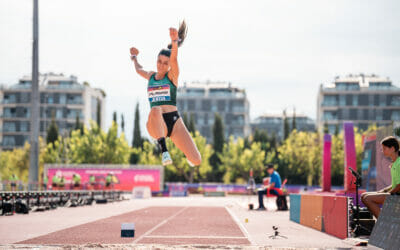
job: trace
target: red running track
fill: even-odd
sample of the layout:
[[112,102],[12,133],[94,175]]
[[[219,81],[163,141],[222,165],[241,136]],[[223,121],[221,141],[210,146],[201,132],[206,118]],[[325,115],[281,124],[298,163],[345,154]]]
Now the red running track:
[[[170,245],[191,244],[217,244],[250,245],[249,241],[224,207],[150,207],[85,224],[69,228],[31,239],[16,243],[19,244],[86,244],[90,243],[107,244],[128,244],[132,243],[145,244],[166,244]],[[135,223],[135,238],[120,238],[121,223]]]

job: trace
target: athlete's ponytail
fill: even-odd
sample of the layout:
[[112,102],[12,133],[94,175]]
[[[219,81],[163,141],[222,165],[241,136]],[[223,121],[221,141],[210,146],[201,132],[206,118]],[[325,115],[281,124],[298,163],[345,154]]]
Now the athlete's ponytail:
[[[180,47],[183,43],[186,37],[187,33],[187,26],[185,20],[184,20],[179,24],[178,35],[178,47]],[[168,47],[168,49],[170,49],[172,48],[172,44],[169,44]]]

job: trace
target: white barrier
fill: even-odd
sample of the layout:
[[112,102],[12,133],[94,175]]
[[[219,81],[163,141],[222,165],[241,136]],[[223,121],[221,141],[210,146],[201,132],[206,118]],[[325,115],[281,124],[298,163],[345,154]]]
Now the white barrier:
[[151,198],[151,191],[150,187],[144,186],[137,186],[139,187],[134,187],[132,191],[132,198],[135,199]]

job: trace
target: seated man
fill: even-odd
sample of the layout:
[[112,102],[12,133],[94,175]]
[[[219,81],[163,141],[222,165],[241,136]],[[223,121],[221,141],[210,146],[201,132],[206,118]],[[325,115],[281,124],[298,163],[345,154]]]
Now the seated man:
[[276,189],[280,189],[281,187],[281,180],[280,176],[278,172],[274,170],[274,166],[272,164],[268,164],[267,167],[267,172],[269,173],[270,177],[269,184],[263,187],[265,188],[258,190],[258,192],[259,208],[256,210],[266,210],[266,209],[263,203],[263,196],[267,194],[268,193],[272,195],[278,196],[280,195]]
[[380,205],[382,205],[387,197],[387,196],[396,194],[399,195],[400,193],[400,163],[399,150],[400,146],[396,138],[390,135],[381,141],[383,155],[390,158],[392,162],[390,167],[392,180],[392,185],[389,186],[379,191],[375,192],[366,192],[361,195],[361,200],[375,217],[378,218],[380,213]]

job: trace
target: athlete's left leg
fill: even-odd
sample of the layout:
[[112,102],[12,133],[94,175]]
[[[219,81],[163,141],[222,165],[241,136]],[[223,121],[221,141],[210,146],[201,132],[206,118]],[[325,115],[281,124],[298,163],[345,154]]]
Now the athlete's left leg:
[[186,157],[192,164],[197,166],[201,164],[201,156],[190,134],[184,124],[182,118],[179,118],[175,123],[172,132],[170,136],[170,138],[177,147],[184,153]]

